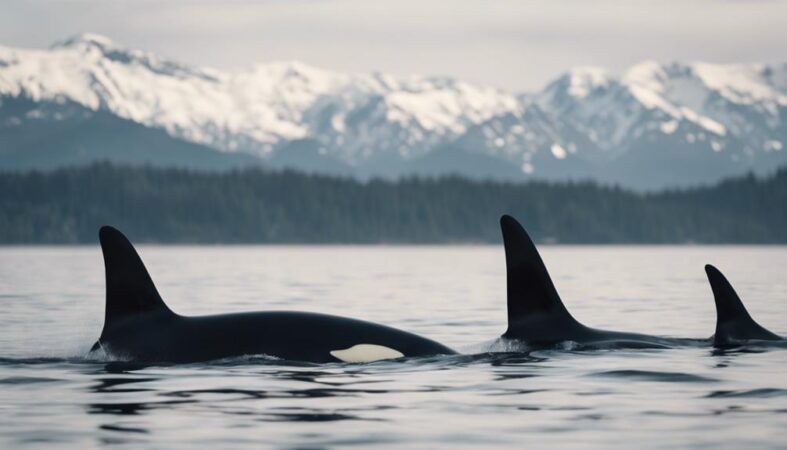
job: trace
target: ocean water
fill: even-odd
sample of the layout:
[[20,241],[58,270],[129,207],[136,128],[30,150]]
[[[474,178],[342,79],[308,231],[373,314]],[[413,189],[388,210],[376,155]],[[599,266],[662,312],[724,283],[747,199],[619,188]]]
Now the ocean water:
[[[91,448],[110,446],[169,448],[341,448],[378,446],[392,448],[784,448],[787,443],[787,349],[754,347],[720,351],[705,346],[668,349],[580,351],[570,345],[527,353],[496,353],[495,338],[505,330],[505,279],[502,246],[387,247],[383,246],[140,246],[140,251],[164,299],[178,313],[192,315],[254,310],[294,309],[331,313],[381,322],[430,337],[461,351],[463,355],[365,364],[300,365],[257,356],[199,364],[146,367],[85,357],[102,326],[104,303],[103,261],[96,247],[3,247],[0,256],[0,447]],[[712,334],[716,314],[702,265],[713,262],[731,279],[757,321],[773,331],[787,336],[787,247],[578,247],[542,247],[542,254],[568,308],[581,322],[596,327],[680,337],[706,337]]]

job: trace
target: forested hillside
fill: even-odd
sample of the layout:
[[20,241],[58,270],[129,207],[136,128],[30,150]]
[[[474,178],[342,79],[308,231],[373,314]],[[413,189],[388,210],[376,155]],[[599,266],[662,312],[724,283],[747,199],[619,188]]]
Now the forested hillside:
[[787,168],[766,179],[750,176],[726,181],[716,186],[644,195],[589,183],[527,183],[477,182],[454,177],[435,179],[407,179],[396,182],[376,181],[365,183],[347,179],[254,169],[215,173],[96,164],[88,167],[39,172],[0,174],[0,243],[95,243],[99,226],[112,223],[138,242],[197,243],[421,243],[500,242],[497,220],[503,212],[519,218],[538,242],[575,243],[787,243]]

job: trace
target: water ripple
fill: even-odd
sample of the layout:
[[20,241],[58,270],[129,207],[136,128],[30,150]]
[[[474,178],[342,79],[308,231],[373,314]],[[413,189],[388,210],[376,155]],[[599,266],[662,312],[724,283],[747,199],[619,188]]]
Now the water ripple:
[[787,396],[787,389],[769,388],[757,388],[759,389],[742,390],[714,391],[705,396],[709,398],[732,398],[743,397],[766,398]]
[[621,378],[644,381],[665,382],[684,383],[707,382],[717,382],[717,379],[687,373],[677,372],[666,372],[639,370],[612,370],[608,371],[604,371],[591,373],[590,376],[608,377]]

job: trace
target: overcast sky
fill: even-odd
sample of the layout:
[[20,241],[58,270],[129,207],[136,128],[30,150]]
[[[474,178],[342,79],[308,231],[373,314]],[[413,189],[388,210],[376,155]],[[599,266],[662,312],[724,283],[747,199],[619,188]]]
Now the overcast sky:
[[519,91],[535,90],[569,67],[580,65],[598,65],[617,71],[644,59],[725,62],[787,62],[787,1],[763,0],[623,0],[469,1],[393,0],[292,0],[270,1],[223,0],[0,0],[0,45],[43,48],[55,41],[84,31],[103,34],[126,46],[145,49],[186,62],[228,69],[245,67],[259,61],[296,59],[316,66],[343,71],[380,71],[403,75],[414,73],[451,76]]

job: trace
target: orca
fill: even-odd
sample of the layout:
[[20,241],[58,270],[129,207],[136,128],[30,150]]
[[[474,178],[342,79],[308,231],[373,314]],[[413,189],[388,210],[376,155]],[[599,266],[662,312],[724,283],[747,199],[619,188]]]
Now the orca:
[[456,353],[452,349],[432,340],[387,326],[355,319],[316,313],[287,311],[254,312],[192,317],[182,316],[172,311],[161,298],[141,259],[128,239],[115,228],[105,226],[100,229],[99,236],[105,264],[106,288],[106,306],[103,330],[91,351],[102,349],[107,353],[125,360],[148,363],[192,363],[248,355],[267,355],[286,360],[317,363],[344,362],[357,363],[405,357],[414,357]]
[[707,264],[705,269],[714,297],[717,315],[716,328],[712,339],[714,347],[727,347],[736,346],[749,341],[782,341],[782,338],[761,326],[751,317],[737,293],[724,275],[713,265]]
[[503,215],[500,220],[504,244],[506,263],[508,327],[502,336],[504,340],[523,342],[530,346],[551,346],[564,342],[572,342],[589,347],[640,348],[663,348],[694,341],[660,337],[642,334],[596,329],[583,325],[572,316],[564,305],[532,240],[519,222],[509,215]]
[[510,216],[504,215],[500,220],[505,250],[507,277],[507,293],[508,327],[501,338],[525,343],[531,346],[553,346],[558,343],[571,341],[587,347],[618,348],[668,348],[678,346],[697,346],[711,344],[716,347],[729,347],[752,341],[781,341],[787,343],[784,339],[762,327],[751,318],[737,294],[724,276],[713,265],[706,265],[705,269],[714,294],[717,313],[716,333],[709,339],[662,337],[642,334],[595,329],[585,326],[574,318],[565,307],[533,242],[520,223]]

